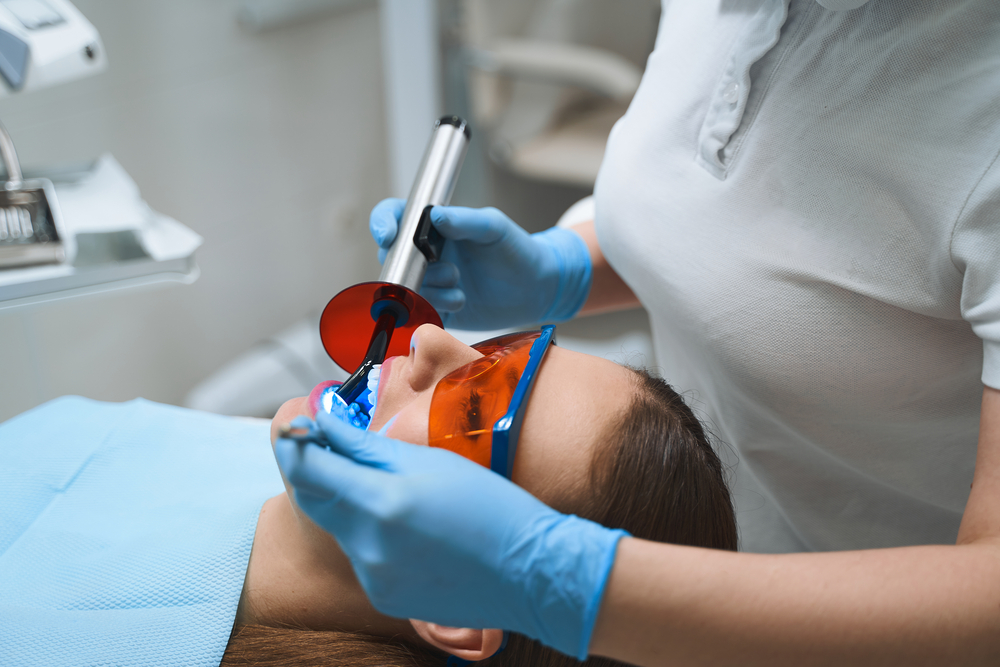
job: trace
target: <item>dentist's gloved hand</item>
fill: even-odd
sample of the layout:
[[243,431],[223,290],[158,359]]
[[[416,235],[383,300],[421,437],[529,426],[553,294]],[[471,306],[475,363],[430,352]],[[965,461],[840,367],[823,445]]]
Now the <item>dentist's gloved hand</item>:
[[[583,238],[568,229],[554,228],[530,235],[496,208],[434,207],[431,212],[432,225],[447,239],[440,261],[428,265],[421,293],[441,314],[445,325],[468,329],[495,329],[542,321],[561,321],[573,317],[582,307],[589,293],[592,273],[589,253]],[[370,217],[370,231],[380,247],[379,257],[382,262],[396,237],[398,224],[406,203],[399,199],[386,199],[375,206]]]
[[374,607],[385,614],[461,627],[506,629],[520,632],[581,660],[586,658],[590,637],[619,539],[626,534],[574,516],[560,514],[499,475],[446,450],[403,443],[350,426],[321,412],[315,420],[333,449],[279,439],[275,448],[277,460],[288,482],[294,487],[296,501],[311,519],[337,538]]

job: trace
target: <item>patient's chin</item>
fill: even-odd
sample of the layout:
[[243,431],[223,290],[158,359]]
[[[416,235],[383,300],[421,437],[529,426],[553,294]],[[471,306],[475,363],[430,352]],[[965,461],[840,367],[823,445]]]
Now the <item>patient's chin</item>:
[[288,424],[295,418],[303,415],[312,418],[313,414],[309,406],[308,397],[299,397],[288,400],[279,408],[271,422],[271,443],[274,444],[277,438],[277,432],[280,427]]

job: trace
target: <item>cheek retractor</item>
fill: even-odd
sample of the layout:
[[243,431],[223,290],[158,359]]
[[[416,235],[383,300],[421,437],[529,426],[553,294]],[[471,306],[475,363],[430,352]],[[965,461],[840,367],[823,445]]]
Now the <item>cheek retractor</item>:
[[381,364],[377,364],[369,371],[367,381],[367,398],[370,405],[369,414],[372,414],[376,407],[379,379],[380,381],[380,374]]
[[325,388],[319,396],[317,409],[340,418],[344,422],[361,429],[367,429],[370,422],[370,415],[374,412],[381,365],[376,365],[369,371],[366,389],[349,405],[338,392],[339,385],[333,385]]

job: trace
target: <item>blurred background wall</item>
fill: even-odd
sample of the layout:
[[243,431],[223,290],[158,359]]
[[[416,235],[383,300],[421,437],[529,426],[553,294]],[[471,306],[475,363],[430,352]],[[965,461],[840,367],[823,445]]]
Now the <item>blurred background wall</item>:
[[193,385],[267,336],[323,306],[339,287],[378,275],[374,252],[357,252],[368,244],[367,211],[388,192],[378,6],[366,2],[258,33],[240,26],[236,19],[240,3],[235,0],[76,0],[75,4],[100,32],[109,58],[109,70],[94,77],[24,95],[0,98],[0,117],[11,133],[25,167],[87,161],[109,150],[128,171],[151,206],[191,227],[206,240],[197,255],[203,274],[195,284],[88,297],[0,313],[0,421],[62,394],[79,394],[102,400],[126,400],[137,396],[177,404]]

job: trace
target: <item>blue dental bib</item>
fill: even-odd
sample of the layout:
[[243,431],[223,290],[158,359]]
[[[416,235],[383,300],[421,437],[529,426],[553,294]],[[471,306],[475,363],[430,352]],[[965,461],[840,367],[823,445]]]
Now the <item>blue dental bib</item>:
[[102,403],[75,397],[56,399],[0,425],[0,663],[6,667],[67,665],[164,666],[218,666],[232,629],[261,504],[284,489],[270,449],[268,425],[137,400],[121,404]]

